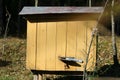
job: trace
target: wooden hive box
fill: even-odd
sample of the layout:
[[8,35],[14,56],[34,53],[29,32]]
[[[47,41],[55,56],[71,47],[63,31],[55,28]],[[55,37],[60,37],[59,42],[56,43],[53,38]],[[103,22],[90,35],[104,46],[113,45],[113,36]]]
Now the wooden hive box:
[[[91,38],[91,35],[94,27],[96,27],[98,17],[103,10],[103,8],[101,7],[24,7],[20,14],[25,16],[27,20],[27,48],[26,63],[26,67],[31,70],[50,71],[83,71],[84,69],[87,54]],[[87,70],[90,71],[91,71],[94,69],[96,61],[96,48],[95,39],[93,43],[92,42],[92,47],[90,51],[90,55],[88,59],[89,61],[87,66]],[[68,59],[82,60],[83,61],[82,63],[78,62],[70,61]],[[60,59],[65,59],[65,61],[63,60]]]

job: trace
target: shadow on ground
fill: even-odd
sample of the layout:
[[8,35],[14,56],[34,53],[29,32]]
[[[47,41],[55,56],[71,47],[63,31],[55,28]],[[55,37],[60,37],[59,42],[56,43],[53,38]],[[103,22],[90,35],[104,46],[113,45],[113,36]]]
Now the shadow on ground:
[[0,60],[0,67],[4,67],[9,65],[13,62],[9,61]]
[[101,77],[120,77],[120,64],[118,65],[106,65],[102,67],[98,70],[98,75]]
[[[97,75],[91,77],[91,78],[88,79],[93,80],[120,80],[120,65],[106,65],[102,67],[98,70],[98,74],[94,73]],[[83,77],[81,76],[64,76],[56,78],[53,80],[83,80]],[[50,80],[52,79],[48,79],[46,80]],[[93,73],[93,72],[92,71],[92,73]],[[97,76],[97,77],[96,78],[96,76]]]

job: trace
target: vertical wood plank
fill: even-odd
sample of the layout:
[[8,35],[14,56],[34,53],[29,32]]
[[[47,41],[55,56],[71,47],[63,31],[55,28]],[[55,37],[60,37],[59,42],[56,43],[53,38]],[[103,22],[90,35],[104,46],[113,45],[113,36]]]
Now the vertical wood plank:
[[56,22],[48,22],[47,25],[47,47],[46,60],[46,70],[55,70],[55,64],[56,50]]
[[[77,31],[77,26],[76,21],[69,21],[67,24],[67,50],[66,57],[75,57],[76,53],[76,43],[77,39],[76,41]],[[70,70],[74,70],[75,68],[75,66],[71,65],[70,68]]]
[[27,26],[28,24],[27,31],[27,48],[26,61],[26,65],[28,69],[35,69],[35,64],[36,50],[36,23],[30,23],[28,20],[27,22]]
[[[86,54],[86,38],[85,40],[86,36],[86,31],[85,33],[86,27],[84,21],[79,21],[77,24],[78,27],[77,32],[77,49],[76,58],[79,59],[83,60],[83,62],[85,62]],[[79,67],[76,67],[76,70],[79,71],[83,71],[84,69],[84,63],[78,63],[82,66]]]
[[[87,70],[90,71],[94,70],[95,67],[95,61],[96,61],[96,49],[95,46],[94,46],[95,44],[94,44],[95,42],[94,42],[95,40],[93,41],[93,43],[92,43],[92,47],[91,46],[90,55],[89,55],[89,62],[88,63]],[[93,28],[95,27],[96,24],[96,21],[88,21],[88,24],[89,26],[87,26],[87,52],[90,44],[90,42],[92,37],[91,36],[93,31]],[[95,38],[94,39],[95,39]]]
[[38,78],[40,77],[36,74],[33,75],[33,80],[40,80]]
[[65,57],[65,54],[66,50],[65,52],[66,48],[66,22],[57,22],[57,44],[56,49],[57,47],[56,58],[56,70],[60,70],[58,71],[63,70],[65,69],[65,64],[57,58],[60,57]]
[[43,23],[39,23],[38,25],[37,32],[37,54],[36,59],[37,57],[36,66],[37,70],[45,70],[46,58],[46,24],[44,21]]
[[44,80],[46,79],[43,79],[43,75],[42,74],[38,74],[38,80]]

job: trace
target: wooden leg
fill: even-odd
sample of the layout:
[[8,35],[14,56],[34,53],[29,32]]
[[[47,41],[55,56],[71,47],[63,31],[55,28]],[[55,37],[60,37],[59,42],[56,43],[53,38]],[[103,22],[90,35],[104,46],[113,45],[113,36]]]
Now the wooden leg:
[[33,76],[33,80],[46,80],[46,75],[42,74],[34,74]]
[[42,74],[37,75],[39,76],[38,79],[39,80],[44,80]]
[[33,75],[33,80],[38,80],[38,75],[36,74]]

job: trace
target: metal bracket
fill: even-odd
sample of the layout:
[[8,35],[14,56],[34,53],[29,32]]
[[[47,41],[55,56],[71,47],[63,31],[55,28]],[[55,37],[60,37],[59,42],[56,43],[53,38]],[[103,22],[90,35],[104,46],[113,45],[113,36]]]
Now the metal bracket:
[[75,57],[60,57],[58,58],[62,61],[72,62],[76,62],[83,63],[83,60],[74,58]]

